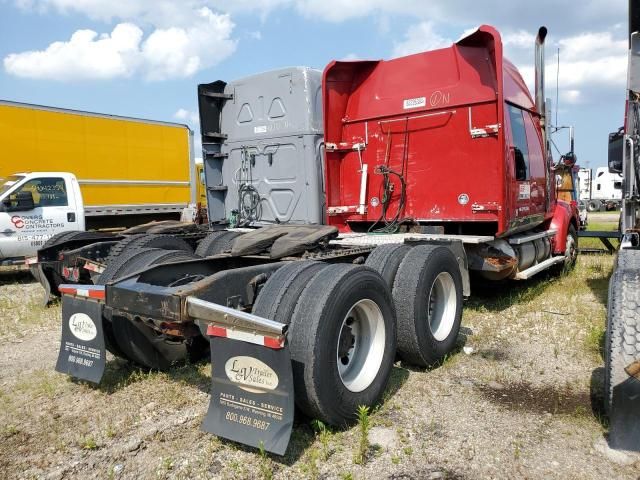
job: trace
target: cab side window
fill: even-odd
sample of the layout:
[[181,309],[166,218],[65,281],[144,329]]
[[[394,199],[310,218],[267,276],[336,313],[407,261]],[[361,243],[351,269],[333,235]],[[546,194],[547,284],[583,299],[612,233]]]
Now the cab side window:
[[522,110],[512,105],[507,105],[510,120],[512,139],[512,145],[514,149],[515,166],[516,180],[527,180],[529,177],[529,156],[525,125]]
[[35,207],[64,206],[68,206],[68,201],[65,183],[63,178],[48,177],[50,178],[41,178],[30,180],[21,187],[19,191],[24,192],[31,192]]

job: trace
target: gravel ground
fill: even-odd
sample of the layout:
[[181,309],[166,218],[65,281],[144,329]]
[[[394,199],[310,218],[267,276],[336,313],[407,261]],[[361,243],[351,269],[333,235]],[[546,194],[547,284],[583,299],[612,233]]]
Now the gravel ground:
[[640,479],[640,455],[610,451],[606,445],[607,423],[601,411],[602,351],[607,283],[613,257],[582,255],[573,273],[560,278],[543,275],[524,283],[485,286],[479,281],[473,285],[474,296],[466,302],[459,349],[438,367],[425,371],[397,362],[384,402],[371,413],[365,462],[357,465],[353,460],[363,435],[360,427],[317,434],[308,420],[299,416],[286,457],[269,456],[199,431],[208,403],[209,367],[207,363],[185,366],[166,373],[140,371],[119,360],[110,359],[103,383],[97,387],[73,381],[53,371],[59,343],[60,306],[40,307],[41,288],[24,272],[0,272],[0,439],[0,478],[249,478],[424,479],[521,478]]

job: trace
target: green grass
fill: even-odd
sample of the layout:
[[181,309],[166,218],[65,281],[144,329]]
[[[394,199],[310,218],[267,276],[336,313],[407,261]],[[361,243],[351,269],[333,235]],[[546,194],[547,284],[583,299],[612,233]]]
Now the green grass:
[[587,231],[613,231],[617,230],[618,226],[618,221],[616,217],[615,221],[597,222],[589,222],[588,226]]
[[[587,231],[614,231],[618,229],[619,212],[609,212],[605,213],[598,213],[598,220],[592,220],[593,215],[592,214],[588,220]],[[583,237],[579,239],[579,247],[583,249],[604,249],[606,248],[599,238],[585,238]],[[614,247],[617,247],[619,243],[617,239],[610,239],[610,241]],[[601,218],[606,214],[606,220]]]

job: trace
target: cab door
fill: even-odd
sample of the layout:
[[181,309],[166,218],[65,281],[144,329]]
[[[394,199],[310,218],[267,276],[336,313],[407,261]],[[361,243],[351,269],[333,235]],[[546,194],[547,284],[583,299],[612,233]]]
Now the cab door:
[[543,220],[538,217],[537,207],[532,199],[532,188],[534,197],[538,196],[537,187],[537,182],[531,178],[530,157],[530,149],[528,143],[525,116],[530,114],[519,107],[506,103],[505,108],[509,122],[510,132],[508,140],[510,162],[513,170],[513,176],[511,192],[513,209],[508,230],[522,230]]
[[529,172],[530,194],[532,214],[541,215],[545,214],[547,206],[546,200],[547,170],[545,154],[543,149],[542,134],[540,128],[535,125],[540,121],[528,111],[523,111],[523,115],[525,126],[529,155]]
[[0,215],[0,258],[9,258],[22,257],[34,255],[46,240],[57,233],[67,230],[78,230],[78,224],[75,211],[69,204],[68,188],[64,178],[60,177],[41,177],[29,179],[8,194],[2,201]]

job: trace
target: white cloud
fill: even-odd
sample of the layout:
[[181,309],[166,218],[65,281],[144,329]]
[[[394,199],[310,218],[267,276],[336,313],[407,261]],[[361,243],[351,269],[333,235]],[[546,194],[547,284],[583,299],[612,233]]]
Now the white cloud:
[[101,0],[17,0],[16,3],[24,9],[31,10],[42,13],[53,11],[64,14],[76,13],[84,15],[93,20],[105,22],[112,22],[120,20],[134,21],[139,24],[150,25],[160,28],[168,28],[174,26],[186,27],[192,23],[194,17],[194,13],[210,4],[210,0],[113,0],[109,1]]
[[142,47],[142,53],[146,69],[146,77],[153,80],[160,80],[168,78],[188,77],[200,70],[214,65],[232,54],[236,47],[236,42],[230,38],[234,25],[228,15],[215,14],[208,8],[204,7],[197,11],[198,16],[190,26],[185,28],[175,27],[164,29],[157,29],[149,35]]
[[606,32],[593,32],[561,39],[557,42],[560,48],[561,60],[565,59],[568,61],[580,61],[589,58],[617,58],[626,57],[627,48],[627,41],[625,37],[617,40],[613,38],[611,32]]
[[[29,78],[43,78],[63,81],[128,77],[138,72],[149,80],[159,80],[188,77],[200,70],[215,65],[232,54],[236,47],[236,41],[231,38],[234,25],[229,16],[212,12],[209,8],[204,7],[192,12],[191,22],[183,27],[156,28],[143,41],[143,30],[133,23],[120,23],[108,34],[99,35],[93,30],[77,30],[68,41],[53,43],[43,50],[8,54],[4,59],[5,70],[12,75]],[[84,3],[99,3],[94,0],[85,0]],[[56,0],[63,3],[67,0]]]
[[353,52],[346,55],[342,58],[339,60],[346,61],[350,61],[361,60],[361,57],[355,53],[354,54]]
[[[624,38],[616,39],[608,32],[590,32],[562,38],[548,38],[546,48],[546,78],[547,96],[555,99],[555,91],[557,70],[557,49],[560,48],[560,66],[558,79],[560,102],[573,104],[593,102],[603,94],[618,91],[622,92],[626,81],[627,59],[627,42]],[[526,35],[523,31],[517,34],[523,41],[508,41],[516,38],[511,34],[504,34],[505,54],[514,60],[530,89],[533,90],[534,82],[533,51],[533,42],[527,47]],[[618,32],[618,36],[624,36],[625,32]],[[534,37],[532,33],[529,39],[532,42]],[[600,96],[594,95],[597,89]]]
[[[292,2],[301,13],[311,18],[319,18],[333,22],[338,22],[370,15],[381,10],[381,8],[385,9],[386,2],[382,0],[350,0],[346,3],[339,0],[294,0]],[[402,6],[401,4],[413,3],[413,0],[408,1],[402,0],[396,3],[394,10]]]
[[339,23],[374,15],[379,19],[385,19],[395,15],[402,15],[424,21],[464,26],[478,22],[479,17],[484,22],[514,29],[522,25],[523,19],[530,25],[548,24],[552,30],[562,31],[570,33],[582,31],[587,23],[593,26],[617,22],[626,17],[627,0],[585,0],[578,5],[574,2],[559,2],[555,0],[539,0],[535,2],[504,2],[504,0],[486,0],[482,2],[475,0],[426,1],[422,0],[351,0],[347,1],[341,0],[236,0],[232,2],[221,0],[211,0],[217,7],[226,11],[250,11],[269,12],[277,8],[293,8],[308,18]]
[[479,18],[484,22],[514,29],[519,27],[525,21],[530,25],[548,24],[552,30],[572,33],[584,30],[585,24],[598,25],[619,22],[626,17],[627,0],[585,0],[578,5],[574,2],[559,2],[555,0],[539,0],[535,2],[505,2],[501,0],[450,0],[446,1],[404,0],[303,0],[115,0],[109,2],[103,0],[13,0],[17,5],[39,11],[54,10],[61,12],[72,12],[84,14],[95,20],[108,21],[137,18],[161,27],[183,25],[190,18],[189,11],[202,6],[206,6],[230,13],[258,12],[265,15],[279,8],[295,9],[306,17],[334,22],[343,22],[370,16],[385,20],[394,14],[451,25],[465,25],[477,23]]
[[519,30],[517,31],[508,31],[502,35],[502,41],[504,46],[507,50],[516,48],[523,49],[533,54],[533,50],[537,32],[529,32],[525,30]]
[[4,58],[4,67],[7,72],[20,77],[65,80],[103,79],[130,76],[139,64],[139,47],[143,32],[136,25],[125,23],[117,25],[110,34],[99,35],[93,30],[77,30],[67,42],[54,42],[43,51],[30,51],[9,55]]
[[199,125],[199,116],[198,112],[187,110],[189,109],[179,108],[174,114],[174,118],[181,121],[186,122],[193,127]]
[[582,103],[584,99],[581,90],[576,90],[570,89],[568,90],[563,90],[561,93],[561,98],[562,102],[574,105],[577,104]]
[[201,154],[202,156],[202,146],[200,130],[199,116],[198,112],[183,108],[179,108],[173,115],[174,119],[180,121],[178,122],[188,124],[194,133],[194,153],[196,157],[196,161],[200,156],[200,161],[202,161]]
[[435,30],[432,22],[426,21],[410,26],[401,42],[395,43],[393,51],[393,56],[403,56],[430,50],[446,47],[451,45],[452,41],[439,35]]
[[[557,68],[556,51],[560,48],[559,94],[561,103],[573,104],[588,103],[596,100],[595,91],[622,91],[626,80],[627,56],[627,44],[624,31],[594,31],[561,37],[550,35],[546,43],[546,76],[547,96],[555,98],[555,88]],[[506,28],[502,33],[505,56],[515,63],[532,93],[534,85],[534,42],[537,31],[515,30]],[[410,26],[405,33],[402,40],[394,43],[393,56],[399,56],[450,46],[452,41],[441,35],[436,30],[437,25],[429,21],[423,21]],[[474,32],[478,27],[466,28],[457,40]]]

